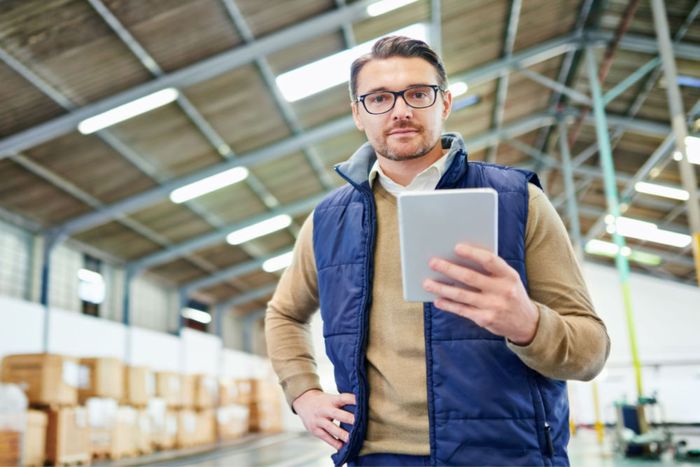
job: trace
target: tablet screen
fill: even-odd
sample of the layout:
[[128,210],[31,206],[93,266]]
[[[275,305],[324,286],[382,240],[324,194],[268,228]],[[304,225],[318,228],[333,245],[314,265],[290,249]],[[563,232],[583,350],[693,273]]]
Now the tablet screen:
[[397,198],[404,300],[414,302],[432,302],[436,297],[423,289],[422,284],[426,278],[432,278],[445,283],[453,283],[447,277],[430,269],[428,265],[430,258],[437,257],[476,269],[476,265],[456,256],[454,249],[458,243],[469,243],[497,253],[498,244],[498,192],[489,188],[408,192],[400,194]]

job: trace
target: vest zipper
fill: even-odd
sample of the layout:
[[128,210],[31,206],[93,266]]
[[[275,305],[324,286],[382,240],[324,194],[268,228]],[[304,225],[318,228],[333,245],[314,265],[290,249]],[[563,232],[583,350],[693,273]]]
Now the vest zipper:
[[[368,313],[372,295],[373,269],[373,260],[376,232],[376,217],[373,194],[355,183],[347,177],[336,166],[335,171],[344,179],[359,191],[365,197],[368,210],[370,226],[368,249],[365,259],[365,268],[367,275],[366,293],[362,309],[360,336],[359,346],[360,350],[356,364],[358,371],[358,403],[355,420],[356,427],[362,416],[368,416],[368,385],[365,372],[358,370],[364,368],[366,355],[366,342],[368,327]],[[366,421],[362,431],[356,428],[352,430],[345,454],[339,461],[338,465],[345,464],[350,456],[357,453],[359,444],[358,438],[364,439],[366,428]]]
[[553,437],[552,439],[551,427],[548,421],[548,416],[543,396],[540,387],[539,382],[535,379],[533,379],[541,408],[542,408],[544,435],[546,446],[545,445],[546,453],[545,453],[549,458],[553,458],[555,453],[554,450]]
[[554,447],[552,438],[551,433],[551,427],[547,421],[545,421],[544,424],[545,431],[545,435],[547,446],[548,453],[549,457],[553,457],[554,455]]

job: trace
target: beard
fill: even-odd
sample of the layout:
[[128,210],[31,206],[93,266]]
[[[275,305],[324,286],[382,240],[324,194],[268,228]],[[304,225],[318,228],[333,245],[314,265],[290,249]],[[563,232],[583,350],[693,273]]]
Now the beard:
[[[402,151],[391,149],[388,142],[389,135],[387,134],[383,140],[379,142],[375,148],[375,152],[392,161],[406,161],[418,159],[428,154],[441,141],[439,136],[436,141],[432,142],[426,141],[423,139],[419,142],[417,147],[409,151],[404,150]],[[400,125],[391,129],[393,130],[399,128],[415,128],[422,136],[422,128],[416,127],[412,125]]]

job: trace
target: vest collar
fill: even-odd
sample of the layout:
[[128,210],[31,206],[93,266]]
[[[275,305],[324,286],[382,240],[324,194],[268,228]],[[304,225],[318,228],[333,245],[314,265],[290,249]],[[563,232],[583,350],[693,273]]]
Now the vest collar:
[[[360,186],[364,183],[368,183],[369,174],[374,163],[378,159],[372,146],[367,141],[346,161],[336,165],[335,170],[344,178],[356,186]],[[458,179],[463,175],[467,168],[467,154],[462,136],[459,133],[453,132],[442,134],[441,141],[442,149],[449,149],[448,154],[455,152],[454,159],[440,181],[440,185],[446,184],[451,185],[453,181]]]

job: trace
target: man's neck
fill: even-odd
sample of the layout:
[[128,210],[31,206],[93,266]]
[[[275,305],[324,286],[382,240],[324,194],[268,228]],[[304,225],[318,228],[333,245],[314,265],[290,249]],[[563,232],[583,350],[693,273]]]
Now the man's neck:
[[396,161],[388,159],[378,154],[378,162],[384,174],[396,183],[402,186],[406,186],[410,184],[416,176],[434,163],[446,154],[449,150],[443,150],[439,143],[430,153],[422,157],[415,159],[400,161]]

